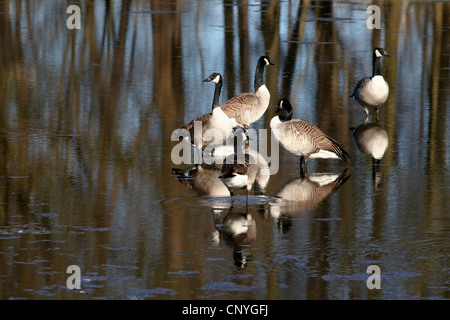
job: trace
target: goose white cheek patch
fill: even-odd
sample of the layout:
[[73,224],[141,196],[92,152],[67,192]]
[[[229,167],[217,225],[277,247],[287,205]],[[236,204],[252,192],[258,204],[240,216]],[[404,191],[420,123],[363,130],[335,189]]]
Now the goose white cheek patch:
[[217,75],[212,82],[217,84],[218,82],[219,84],[220,77],[221,76]]

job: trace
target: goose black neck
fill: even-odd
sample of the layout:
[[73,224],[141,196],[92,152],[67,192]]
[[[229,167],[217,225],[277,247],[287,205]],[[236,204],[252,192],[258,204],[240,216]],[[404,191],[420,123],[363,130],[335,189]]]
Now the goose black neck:
[[285,109],[285,111],[284,115],[280,119],[282,122],[289,121],[292,119],[293,113],[292,109]]
[[381,57],[377,57],[374,51],[373,56],[373,76],[381,75]]
[[234,139],[233,137],[234,143],[233,145],[234,149],[234,154],[236,155],[240,154],[241,155],[246,146],[247,140],[247,135],[245,131],[241,128],[238,128],[234,129]]
[[280,113],[279,118],[281,122],[290,121],[292,118],[293,114],[293,110],[292,106],[289,101],[284,101],[283,106],[283,110],[285,111]]
[[215,89],[213,101],[212,105],[212,109],[213,109],[220,106],[219,100],[221,92],[222,84],[222,78],[220,77],[218,82],[215,85]]
[[255,93],[263,84],[264,86],[264,69],[266,65],[265,61],[262,59],[261,58],[258,62],[257,69],[256,67],[255,76],[254,85]]

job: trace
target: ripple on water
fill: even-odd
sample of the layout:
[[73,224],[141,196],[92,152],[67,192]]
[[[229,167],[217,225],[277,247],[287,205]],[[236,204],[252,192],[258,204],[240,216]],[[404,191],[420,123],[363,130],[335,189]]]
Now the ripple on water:
[[180,270],[178,271],[173,271],[167,272],[167,274],[174,275],[176,275],[184,277],[189,277],[193,275],[201,273],[198,271],[192,271],[184,270]]
[[200,288],[201,290],[210,291],[218,291],[235,292],[250,291],[254,289],[256,287],[237,284],[233,282],[211,282]]
[[156,288],[148,289],[137,289],[129,290],[128,293],[131,299],[153,298],[157,296],[166,295],[174,296],[178,292],[172,289],[160,287],[154,287]]

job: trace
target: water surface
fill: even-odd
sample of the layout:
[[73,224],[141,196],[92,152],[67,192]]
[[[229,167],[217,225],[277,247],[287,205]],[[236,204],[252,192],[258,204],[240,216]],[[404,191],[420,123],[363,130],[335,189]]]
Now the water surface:
[[[47,1],[0,1],[0,299],[450,299],[450,215],[449,57],[450,5],[442,2],[386,1],[379,4],[382,12],[381,30],[366,28],[366,2],[294,1],[249,2],[215,1],[125,1],[81,3],[81,30],[68,30],[66,4]],[[243,191],[233,196],[200,193],[191,179],[180,182],[171,169],[185,167],[171,162],[172,131],[211,109],[213,85],[201,81],[214,71],[224,75],[221,103],[237,93],[252,90],[255,66],[260,55],[268,55],[275,65],[266,69],[266,84],[271,94],[271,107],[282,97],[288,97],[294,106],[294,117],[311,121],[340,143],[352,157],[351,161],[308,160],[308,177],[299,176],[299,159],[280,147],[280,167],[262,194],[251,192],[247,208]],[[385,47],[392,57],[383,59],[382,73],[390,84],[390,96],[380,112],[379,124],[390,141],[379,167],[373,167],[371,157],[359,149],[349,128],[364,125],[365,112],[350,96],[358,79],[371,74],[371,55],[374,47]],[[381,270],[381,289],[368,290],[366,268],[377,264]],[[68,289],[66,268],[72,264],[81,268],[81,289]],[[251,127],[255,129],[267,129],[276,109],[270,107],[264,116]],[[233,236],[226,231],[230,222],[244,226],[245,232]],[[309,195],[303,190],[317,188]]]

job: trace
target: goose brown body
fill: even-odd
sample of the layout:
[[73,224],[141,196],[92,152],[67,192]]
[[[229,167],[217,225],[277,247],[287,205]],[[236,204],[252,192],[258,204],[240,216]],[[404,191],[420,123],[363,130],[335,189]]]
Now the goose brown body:
[[289,121],[279,123],[273,130],[276,138],[278,139],[287,150],[296,155],[308,158],[321,151],[327,151],[333,153],[344,161],[346,162],[349,157],[348,153],[332,138],[327,135],[316,126],[306,120],[298,119],[294,119]]
[[345,162],[350,158],[349,154],[341,147],[337,141],[327,135],[315,125],[305,120],[299,119],[292,119],[293,110],[290,102],[286,99],[280,99],[278,103],[277,115],[273,117],[270,123],[271,130],[278,141],[290,152],[300,157],[301,161],[301,171],[304,164],[306,168],[306,161],[310,158],[339,158]]
[[238,125],[242,126],[246,131],[251,123],[256,122],[265,112],[269,106],[270,98],[270,93],[264,83],[264,70],[266,66],[273,65],[268,56],[261,56],[258,61],[255,76],[254,86],[255,92],[247,93],[241,93],[231,98],[225,103],[221,107],[224,113],[230,118],[234,118]]

